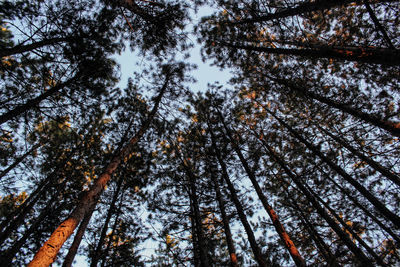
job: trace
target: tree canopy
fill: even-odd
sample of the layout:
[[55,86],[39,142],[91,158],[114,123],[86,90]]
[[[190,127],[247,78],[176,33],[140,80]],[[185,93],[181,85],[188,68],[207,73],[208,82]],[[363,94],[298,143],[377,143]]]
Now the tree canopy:
[[[3,266],[82,266],[256,266],[395,266],[400,264],[400,87],[400,17],[400,2],[392,0],[241,1],[109,0],[71,1],[49,0],[34,1],[4,1],[0,3],[0,257]],[[195,66],[190,59],[193,46],[199,46],[204,64],[213,64],[232,76],[228,84],[214,83],[196,93],[193,89]],[[139,60],[144,64],[134,67],[126,84],[121,84],[121,68],[115,57],[130,50],[132,66]],[[194,20],[198,10],[205,10],[210,14]]]

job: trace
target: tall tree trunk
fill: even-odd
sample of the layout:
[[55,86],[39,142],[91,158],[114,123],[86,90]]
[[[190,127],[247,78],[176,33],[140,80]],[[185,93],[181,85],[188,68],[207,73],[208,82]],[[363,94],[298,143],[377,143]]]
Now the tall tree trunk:
[[158,95],[155,99],[155,103],[153,108],[135,136],[129,140],[129,141],[118,154],[115,155],[105,169],[105,170],[94,182],[90,189],[84,193],[76,207],[65,221],[59,225],[57,229],[53,233],[36,254],[32,261],[28,265],[29,267],[44,266],[48,266],[54,262],[59,251],[66,240],[71,236],[75,229],[98,197],[103,191],[108,182],[120,164],[130,153],[134,146],[142,137],[149,127],[157,111],[162,98],[166,90],[170,78],[170,74],[168,74],[162,87]]
[[[7,250],[1,258],[1,261],[4,266],[12,266],[12,261],[15,255],[20,251],[22,247],[26,242],[26,241],[39,226],[45,218],[50,215],[53,209],[54,203],[57,203],[59,197],[66,183],[66,180],[58,185],[57,184],[56,190],[51,199],[47,203],[46,207],[41,211],[38,217],[33,220],[33,222],[30,222],[29,227],[25,232],[21,238]],[[64,203],[61,208],[66,204]]]
[[321,237],[316,230],[313,225],[304,214],[304,213],[296,202],[292,202],[292,203],[296,209],[296,211],[299,215],[300,219],[310,235],[315,244],[327,263],[327,266],[334,267],[339,266],[336,261],[336,258],[331,251],[329,247]]
[[211,134],[212,141],[212,145],[214,152],[217,157],[220,166],[222,171],[222,176],[226,183],[228,187],[230,193],[230,197],[235,206],[240,220],[242,224],[245,229],[250,245],[254,255],[255,259],[259,265],[259,266],[264,267],[269,266],[267,261],[262,254],[261,250],[257,243],[256,239],[249,223],[243,208],[237,195],[235,188],[230,180],[229,175],[227,171],[227,168],[217,147],[215,137],[212,129],[208,123],[209,130]]
[[100,258],[102,249],[106,235],[108,227],[108,225],[113,214],[115,208],[115,204],[119,195],[122,185],[122,177],[120,177],[118,181],[117,187],[115,191],[109,208],[107,214],[106,219],[103,226],[98,242],[96,249],[91,260],[91,262],[90,266],[92,267],[96,267]]
[[40,144],[35,144],[32,148],[23,155],[17,158],[12,164],[2,171],[1,170],[0,176],[0,180],[9,172],[20,164],[26,157],[30,155],[37,149],[42,145]]
[[346,189],[341,186],[335,181],[329,175],[325,173],[325,177],[330,181],[346,196],[354,203],[356,207],[363,211],[365,215],[366,215],[370,218],[385,231],[395,240],[400,244],[400,237],[396,234],[388,227],[384,224],[375,216],[365,207],[358,201],[356,197],[352,196],[354,195]]
[[[124,199],[124,195],[123,193],[119,202],[118,208],[115,214],[114,225],[113,223],[111,234],[110,236],[112,237],[116,230],[117,224],[118,226],[119,216],[121,215],[121,211]],[[110,238],[108,241],[106,248],[104,252],[99,260],[100,262],[101,260],[101,267],[104,267],[106,263],[106,258],[109,253],[110,248],[112,243],[112,239]],[[113,254],[112,258],[112,262],[114,262],[114,255],[116,254]],[[113,263],[111,266],[115,266]]]
[[58,37],[54,38],[51,38],[39,41],[30,44],[22,45],[24,44],[13,46],[15,47],[9,48],[5,48],[1,50],[0,51],[0,58],[3,57],[9,56],[26,52],[31,51],[35,49],[59,43],[62,43],[67,41],[71,39],[72,38],[64,37]]
[[339,166],[322,154],[320,150],[306,140],[296,131],[273,113],[269,109],[265,108],[266,111],[270,114],[294,136],[324,162],[329,166],[337,173],[341,176],[349,183],[367,199],[375,208],[379,212],[389,220],[397,227],[400,228],[400,217],[388,209],[382,202],[372,195],[370,191],[362,185],[352,177],[344,170]]
[[395,49],[395,48],[388,35],[384,28],[379,21],[371,7],[368,0],[363,0],[364,4],[377,30],[381,33],[383,38],[391,49]]
[[200,265],[204,267],[210,266],[209,257],[206,248],[206,244],[204,243],[205,239],[203,234],[202,223],[199,204],[198,201],[196,186],[195,182],[196,180],[196,176],[192,171],[192,167],[190,163],[184,158],[185,157],[178,152],[187,176],[189,184],[189,197],[191,200],[190,202],[193,207],[194,219],[195,226],[197,239],[199,247]]
[[[237,21],[227,22],[227,24],[236,25],[270,21],[276,19],[280,19],[299,15],[316,11],[321,11],[337,7],[348,5],[354,3],[358,4],[362,1],[358,0],[318,0],[311,2],[307,2],[300,4],[295,7],[291,7],[274,13],[270,13],[265,15],[247,19],[241,19]],[[379,2],[393,2],[396,0],[384,0]]]
[[306,264],[290,237],[287,233],[280,221],[277,214],[269,203],[261,188],[258,183],[256,178],[254,174],[250,168],[239,147],[235,141],[230,130],[225,123],[221,113],[219,111],[218,113],[221,121],[223,125],[229,139],[245,170],[257,194],[270,218],[277,232],[290,255],[297,266],[306,266]]
[[238,264],[237,257],[233,240],[231,230],[230,231],[229,219],[226,213],[224,200],[223,200],[220,189],[220,184],[217,177],[216,178],[215,170],[211,165],[209,162],[209,168],[211,179],[213,183],[214,191],[215,191],[219,209],[221,214],[224,230],[225,235],[229,253],[230,257],[231,267],[236,267],[240,266]]
[[2,244],[10,235],[13,231],[19,227],[37,202],[41,198],[43,193],[49,191],[50,187],[54,185],[55,179],[60,175],[60,171],[65,165],[72,157],[75,153],[79,151],[80,143],[77,147],[70,151],[66,157],[61,163],[56,165],[53,172],[45,179],[41,181],[34,191],[30,195],[18,208],[18,209],[9,216],[8,216],[6,220],[1,223],[0,228],[2,231],[0,234],[0,244]]
[[342,146],[349,150],[352,153],[367,163],[375,170],[379,172],[386,177],[399,186],[400,186],[400,178],[396,175],[390,171],[388,170],[370,157],[365,156],[365,155],[349,144],[344,140],[339,137],[334,135],[330,132],[318,126],[318,129],[330,137]]
[[[336,262],[335,258],[328,245],[324,241],[321,237],[316,230],[313,225],[304,214],[299,204],[296,202],[294,197],[290,195],[289,191],[285,189],[287,199],[290,204],[293,208],[295,212],[302,222],[310,236],[316,245],[318,249],[328,264],[328,266],[334,267],[338,266]],[[254,135],[260,140],[264,148],[268,150],[265,144],[265,140],[264,140],[253,130]],[[277,176],[282,186],[288,186],[291,184],[283,180],[281,176]]]
[[323,96],[319,95],[308,90],[296,84],[285,79],[276,78],[271,76],[267,75],[268,78],[289,89],[299,93],[307,97],[309,97],[327,105],[330,107],[334,108],[351,115],[361,120],[385,130],[392,134],[392,135],[400,137],[400,123],[397,123],[383,120],[376,116],[365,113],[346,104],[339,103],[333,100]]
[[[121,213],[122,198],[121,197],[120,206],[119,204],[118,209],[115,215],[115,217],[111,232],[110,237],[112,237],[116,231],[117,225],[118,225],[119,217]],[[103,267],[106,265],[107,259],[108,254],[111,247],[112,242],[112,238],[110,238],[107,243],[106,249],[105,250],[101,257],[101,267]],[[114,255],[116,254],[112,254],[112,262],[111,266],[115,266],[114,263]]]
[[76,234],[67,254],[65,258],[62,266],[65,267],[71,267],[79,247],[82,239],[89,223],[95,209],[96,205],[92,205],[88,212],[85,216],[80,224]]
[[327,212],[307,189],[303,184],[299,177],[290,170],[285,163],[277,154],[268,144],[264,143],[264,145],[275,162],[279,164],[284,171],[291,179],[297,186],[307,199],[317,211],[325,220],[328,224],[336,233],[339,237],[353,253],[363,266],[368,266],[372,267],[371,260],[365,255],[363,251],[356,246],[350,238],[330,216]]
[[327,202],[321,199],[309,186],[305,184],[305,186],[307,189],[315,198],[318,201],[328,210],[330,214],[332,214],[334,218],[338,221],[349,234],[351,236],[356,240],[357,240],[359,244],[367,250],[369,254],[373,257],[380,266],[387,266],[377,254],[359,237],[357,233],[354,233],[353,229],[345,222],[343,220],[327,203]]
[[198,243],[198,239],[197,235],[195,218],[192,201],[190,198],[190,212],[191,230],[192,239],[193,251],[193,259],[194,267],[199,267],[200,265],[200,260],[199,251],[200,251]]
[[61,82],[51,88],[35,98],[28,100],[26,103],[19,105],[13,109],[1,115],[0,116],[0,125],[8,121],[17,117],[23,113],[29,110],[34,108],[42,101],[47,98],[56,94],[60,91],[67,87],[75,81],[77,80],[78,74],[75,75],[75,76],[71,78],[64,82]]
[[233,49],[237,49],[260,52],[271,54],[298,56],[309,58],[323,58],[349,61],[362,62],[372,64],[391,65],[396,66],[400,65],[400,51],[386,48],[353,47],[334,47],[322,46],[319,48],[305,48],[301,49],[293,48],[274,48],[240,44],[234,44],[221,41],[215,41],[216,44]]

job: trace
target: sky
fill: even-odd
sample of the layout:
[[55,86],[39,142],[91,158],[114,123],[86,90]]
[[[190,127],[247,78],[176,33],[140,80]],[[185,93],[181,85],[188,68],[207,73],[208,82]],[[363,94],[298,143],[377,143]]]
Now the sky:
[[[196,69],[190,74],[195,78],[197,82],[189,85],[193,92],[204,91],[207,89],[207,84],[212,84],[218,81],[220,84],[225,85],[231,77],[229,70],[221,70],[217,67],[211,66],[211,62],[202,62],[200,52],[202,46],[197,43],[196,38],[192,32],[188,36],[188,42],[194,44],[194,47],[189,50],[190,57],[184,62],[198,65]],[[121,80],[119,84],[120,89],[126,86],[128,78],[131,77],[134,71],[138,71],[138,67],[135,63],[139,63],[139,68],[142,64],[146,64],[145,60],[143,60],[143,56],[140,56],[132,52],[128,49],[120,55],[114,57],[120,65],[121,76]],[[191,27],[199,21],[201,17],[209,15],[216,11],[208,7],[201,7],[196,15],[191,11],[192,23],[188,27],[187,31],[192,31]]]

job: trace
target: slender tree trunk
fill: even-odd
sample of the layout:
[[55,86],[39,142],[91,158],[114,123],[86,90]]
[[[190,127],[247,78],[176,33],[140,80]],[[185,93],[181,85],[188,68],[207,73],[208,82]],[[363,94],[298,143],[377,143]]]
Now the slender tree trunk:
[[365,155],[353,147],[344,140],[339,137],[334,135],[330,132],[318,126],[318,129],[322,132],[326,134],[342,146],[349,150],[352,153],[368,164],[375,170],[379,172],[397,185],[400,186],[400,178],[396,175],[390,171],[388,170],[370,157],[365,156]]
[[129,141],[118,154],[115,155],[108,165],[105,170],[94,182],[90,189],[84,193],[77,206],[63,223],[60,224],[50,237],[36,254],[32,261],[28,265],[29,267],[44,266],[48,266],[54,262],[59,251],[66,240],[71,236],[73,232],[90,208],[95,202],[99,195],[103,192],[105,187],[120,164],[130,153],[135,144],[140,140],[149,127],[158,109],[161,100],[167,88],[169,81],[170,75],[168,74],[159,94],[155,99],[155,103],[153,108],[145,121],[137,133]]
[[215,41],[216,44],[233,49],[237,49],[260,52],[271,54],[298,56],[309,58],[322,58],[361,62],[372,64],[391,65],[396,66],[400,65],[400,51],[386,48],[351,47],[334,47],[322,46],[319,48],[305,48],[301,49],[293,48],[274,48],[240,44],[235,44],[224,42]]
[[218,149],[216,145],[215,137],[212,129],[208,123],[209,130],[211,134],[212,141],[212,145],[214,152],[217,157],[220,166],[222,171],[222,176],[226,183],[228,187],[230,193],[230,197],[235,206],[240,220],[242,224],[245,229],[250,245],[254,255],[255,259],[259,265],[259,266],[264,267],[268,266],[267,261],[262,254],[261,250],[257,243],[256,239],[249,223],[243,208],[238,197],[235,189],[229,177],[226,166]]
[[357,181],[351,177],[348,173],[321,153],[319,149],[307,141],[296,131],[273,113],[269,109],[265,108],[265,110],[275,118],[282,125],[289,130],[290,133],[295,137],[309,149],[324,162],[329,166],[349,183],[367,199],[375,208],[379,212],[389,220],[397,227],[400,228],[400,217],[391,211],[367,189]]
[[261,188],[258,183],[256,178],[254,174],[251,170],[239,147],[238,146],[233,137],[230,130],[225,123],[221,113],[219,112],[220,119],[223,125],[228,137],[246,172],[254,187],[257,194],[270,218],[277,232],[296,265],[299,266],[306,266],[306,264],[290,237],[287,233],[280,221],[277,214],[269,203]]
[[400,237],[396,234],[388,227],[385,225],[375,216],[357,200],[357,198],[353,196],[353,194],[346,189],[341,186],[328,175],[329,174],[324,173],[326,178],[332,182],[338,189],[354,203],[356,207],[357,207],[361,210],[370,218],[393,238],[396,242],[400,243]]
[[376,116],[365,113],[357,109],[352,108],[348,105],[340,103],[320,95],[314,93],[285,79],[281,79],[269,76],[267,77],[276,82],[294,91],[304,95],[304,96],[309,97],[327,105],[330,107],[334,108],[351,115],[361,120],[378,127],[387,131],[393,135],[400,137],[400,123],[390,122],[392,121],[386,121],[381,119]]
[[107,214],[106,219],[103,226],[98,242],[96,249],[92,258],[92,260],[90,266],[92,267],[96,267],[100,258],[102,249],[106,235],[108,227],[108,225],[113,214],[115,208],[115,204],[119,195],[121,189],[122,183],[122,178],[120,177],[118,181],[117,187],[115,191],[109,208]]
[[[337,266],[336,260],[328,245],[323,240],[315,229],[313,225],[304,214],[300,206],[295,200],[295,198],[291,196],[289,191],[285,189],[287,199],[290,204],[293,208],[295,212],[302,222],[305,227],[306,227],[307,231],[325,260],[329,263],[328,266],[332,267]],[[253,130],[254,135],[260,140],[264,148],[268,150],[264,140]],[[282,186],[287,186],[291,184],[283,180],[281,176],[277,176]]]
[[42,145],[40,144],[36,144],[27,152],[23,155],[17,158],[12,164],[2,171],[1,170],[0,176],[0,180],[9,172],[20,164],[26,157],[30,155],[37,149]]
[[[115,214],[115,217],[114,222],[110,236],[112,237],[116,231],[116,228],[118,224],[119,218],[120,214],[121,216],[121,211],[124,199],[124,195],[123,193],[119,202],[118,208]],[[101,267],[104,267],[106,263],[106,258],[109,253],[110,248],[112,243],[112,239],[110,238],[108,241],[106,248],[104,252],[99,260],[100,262],[101,260]],[[114,262],[114,258],[115,252],[112,256],[112,262]],[[113,263],[111,266],[115,266]]]
[[394,45],[392,44],[391,40],[388,35],[384,28],[379,21],[371,7],[368,0],[363,0],[364,4],[376,28],[381,34],[383,38],[391,49],[395,49]]
[[305,186],[309,192],[313,195],[315,199],[321,203],[328,210],[330,214],[332,214],[334,218],[338,221],[349,234],[351,236],[361,244],[376,261],[380,266],[387,266],[377,254],[357,235],[359,234],[354,233],[353,229],[347,224],[343,220],[340,216],[338,216],[336,212],[324,201],[307,185],[305,183]]
[[[337,7],[348,5],[354,3],[360,4],[363,1],[357,0],[315,0],[317,1],[302,3],[295,7],[287,8],[283,10],[252,18],[246,19],[241,19],[237,21],[227,22],[225,23],[232,25],[236,25],[253,23],[264,22],[270,21],[276,19],[280,19],[299,15],[316,11],[321,11]],[[396,0],[384,0],[382,1],[376,1],[379,2],[393,2]]]
[[56,186],[56,191],[53,196],[47,204],[45,208],[41,211],[38,217],[33,220],[34,221],[29,224],[29,228],[25,232],[21,238],[14,244],[13,244],[11,248],[7,250],[5,254],[1,257],[1,261],[4,266],[12,266],[12,261],[15,255],[20,251],[22,247],[26,242],[26,241],[38,227],[47,216],[51,213],[53,209],[54,203],[56,203],[67,181],[65,181]]
[[193,259],[194,267],[199,267],[200,265],[200,260],[199,251],[200,251],[198,243],[198,238],[196,232],[197,232],[196,229],[195,217],[193,207],[192,201],[190,198],[190,211],[191,229],[192,235],[193,253]]
[[297,175],[296,175],[289,169],[285,163],[268,144],[264,143],[264,144],[273,160],[279,164],[285,172],[297,186],[307,199],[317,211],[326,221],[330,227],[334,230],[339,237],[353,253],[362,264],[362,266],[373,266],[370,259],[365,255],[363,251],[356,246],[350,238],[329,215],[325,209],[324,209],[307,189],[300,180]]
[[17,45],[11,48],[7,48],[0,50],[0,58],[3,57],[9,56],[26,52],[31,51],[35,49],[44,47],[50,45],[51,45],[59,43],[63,43],[68,41],[72,38],[64,37],[55,37],[57,38],[52,38],[39,41],[30,44],[24,45]]
[[221,215],[227,244],[230,257],[231,266],[234,267],[238,267],[237,257],[229,223],[229,219],[226,213],[224,200],[223,199],[221,194],[220,187],[221,186],[215,174],[215,170],[209,163],[210,167],[210,174],[213,184],[216,195],[216,197]]
[[88,212],[85,216],[80,224],[76,234],[74,238],[73,242],[70,247],[68,253],[64,259],[63,265],[61,266],[66,267],[71,267],[79,247],[82,239],[89,223],[95,209],[96,205],[92,205]]
[[186,173],[188,178],[189,186],[189,198],[191,199],[191,203],[193,207],[194,219],[196,234],[198,241],[200,255],[200,265],[204,267],[210,266],[210,262],[206,248],[206,244],[204,243],[205,239],[203,233],[201,216],[200,211],[196,189],[196,185],[195,183],[196,179],[195,175],[192,171],[191,165],[181,154],[180,156],[181,160]]
[[339,266],[338,265],[336,261],[336,258],[331,251],[329,247],[321,237],[315,229],[313,225],[304,214],[304,213],[297,204],[297,203],[293,202],[291,203],[295,205],[296,210],[299,215],[300,219],[305,226],[307,230],[315,244],[327,263],[329,263],[326,265],[331,267],[335,266]]
[[78,74],[64,82],[59,83],[35,98],[33,99],[28,100],[25,104],[22,104],[7,112],[1,115],[0,116],[0,125],[8,121],[17,117],[23,113],[29,110],[34,108],[42,101],[47,98],[56,94],[60,91],[74,82],[77,78]]
[[10,215],[6,220],[1,223],[0,228],[3,230],[0,235],[0,244],[2,244],[10,235],[13,231],[19,227],[37,202],[41,198],[43,193],[49,191],[50,187],[54,185],[55,179],[60,175],[60,171],[65,165],[80,148],[80,144],[68,154],[61,164],[57,164],[54,171],[45,179],[41,181],[34,191],[30,195],[18,208],[15,212]]

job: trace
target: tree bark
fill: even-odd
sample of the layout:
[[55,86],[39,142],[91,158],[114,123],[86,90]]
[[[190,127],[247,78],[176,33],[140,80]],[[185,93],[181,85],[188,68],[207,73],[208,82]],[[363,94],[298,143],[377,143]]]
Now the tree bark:
[[300,180],[298,176],[291,171],[290,170],[285,163],[269,145],[264,142],[264,144],[273,160],[279,164],[284,171],[291,179],[297,186],[308,200],[321,216],[325,219],[328,224],[336,233],[339,237],[353,253],[362,264],[362,266],[368,266],[372,267],[371,260],[365,255],[363,251],[356,246],[350,238],[329,215],[325,209],[324,209],[307,189]]
[[[348,5],[354,3],[360,4],[363,1],[357,0],[315,0],[317,1],[302,3],[295,7],[289,8],[279,11],[261,16],[256,17],[247,19],[242,19],[237,21],[227,22],[227,24],[236,25],[254,23],[270,21],[276,19],[280,19],[303,14],[317,11],[321,11],[337,7]],[[382,0],[376,2],[395,2],[396,0]]]
[[42,193],[48,191],[50,187],[54,185],[55,179],[60,175],[59,170],[63,168],[65,165],[78,150],[79,152],[79,145],[68,154],[61,164],[57,164],[54,171],[45,179],[41,181],[34,191],[30,195],[18,208],[15,212],[10,215],[6,220],[1,223],[0,229],[4,230],[0,234],[0,244],[2,244],[10,235],[16,229],[22,224],[27,215],[32,209],[38,200],[42,197]]
[[38,217],[33,220],[33,222],[30,222],[29,227],[25,232],[21,238],[7,250],[1,258],[1,261],[4,266],[12,266],[12,261],[15,255],[20,251],[22,247],[26,242],[26,241],[38,227],[46,217],[50,214],[53,209],[54,203],[56,203],[64,186],[65,186],[66,180],[55,187],[56,191],[53,196],[48,202],[46,206],[40,213]]
[[375,216],[365,207],[358,201],[356,197],[355,197],[346,189],[341,186],[329,176],[330,175],[325,174],[325,177],[329,180],[346,196],[354,203],[356,207],[357,207],[361,210],[369,217],[378,225],[392,237],[396,242],[400,243],[400,237],[396,234],[388,227],[385,225]]
[[90,265],[92,267],[96,267],[100,258],[102,249],[106,235],[109,223],[113,214],[115,208],[115,204],[119,195],[122,185],[122,178],[120,177],[118,181],[117,187],[115,191],[113,196],[112,201],[108,210],[106,218],[100,235],[99,240]]
[[228,187],[230,193],[230,197],[235,206],[238,213],[239,218],[242,224],[245,229],[247,236],[256,261],[261,267],[265,267],[269,266],[267,261],[262,254],[261,250],[257,243],[256,239],[249,223],[243,208],[237,195],[235,188],[230,180],[229,175],[227,171],[227,168],[217,147],[214,134],[212,129],[208,123],[209,130],[211,134],[212,142],[212,146],[215,154],[217,158],[222,171],[222,176],[226,183]]
[[103,192],[105,187],[120,164],[130,153],[135,144],[140,140],[149,127],[157,111],[162,98],[166,90],[170,78],[170,74],[168,74],[162,87],[158,95],[155,99],[155,103],[153,108],[145,121],[137,133],[129,141],[118,154],[116,154],[107,166],[105,170],[94,182],[90,189],[84,193],[76,207],[65,221],[59,225],[57,229],[53,233],[36,254],[32,261],[28,265],[29,267],[44,266],[48,266],[54,262],[59,251],[66,240],[71,236],[75,229],[93,204],[95,206],[95,202],[99,195]]
[[392,121],[386,121],[381,119],[376,116],[365,113],[357,109],[352,108],[348,105],[340,103],[320,95],[314,93],[287,80],[283,79],[279,79],[271,76],[266,76],[276,82],[294,91],[304,95],[304,96],[309,97],[327,105],[330,107],[334,108],[351,115],[361,120],[378,127],[387,131],[393,135],[400,137],[400,123],[390,122]]
[[221,113],[219,111],[218,113],[221,121],[223,125],[229,139],[245,170],[257,194],[270,218],[277,232],[290,255],[297,266],[306,266],[306,264],[290,237],[287,233],[280,221],[277,214],[269,203],[266,197],[262,191],[253,172],[251,170],[239,147],[238,146],[233,137],[230,130],[225,123]]
[[82,239],[89,223],[95,209],[96,205],[92,205],[88,212],[85,216],[80,224],[76,234],[74,238],[73,242],[70,247],[68,253],[64,259],[63,265],[61,266],[66,267],[71,267],[79,247]]
[[0,116],[0,125],[10,120],[15,118],[25,112],[36,107],[40,102],[49,97],[54,95],[63,89],[71,84],[76,80],[78,75],[75,75],[75,77],[71,78],[64,82],[59,83],[35,98],[33,99],[28,100],[25,104],[22,104],[7,112],[1,115]]
[[387,266],[377,254],[357,235],[359,234],[354,233],[353,229],[347,224],[343,220],[343,219],[338,216],[336,212],[323,200],[307,185],[305,183],[305,186],[307,189],[316,199],[318,201],[329,211],[329,213],[333,215],[333,216],[354,239],[357,240],[359,244],[364,247],[373,258],[375,258],[377,264],[381,266],[386,267]]
[[341,176],[349,183],[367,199],[375,208],[379,212],[394,224],[398,228],[400,228],[400,217],[388,209],[382,202],[372,195],[370,191],[353,178],[344,170],[329,159],[321,153],[319,149],[307,141],[296,131],[273,113],[269,109],[265,108],[266,111],[270,114],[294,136],[324,162],[329,166],[337,173]]
[[364,154],[360,152],[349,144],[344,140],[339,137],[334,135],[328,131],[318,126],[318,129],[329,136],[330,137],[342,146],[349,150],[352,153],[367,163],[375,170],[379,172],[397,185],[400,186],[400,178],[396,175],[388,170],[370,157],[365,156]]
[[35,42],[30,44],[24,45],[17,45],[11,48],[7,48],[0,50],[0,58],[3,57],[9,56],[26,52],[39,48],[46,46],[69,41],[72,38],[62,37],[58,37],[54,38],[51,38]]
[[193,207],[193,211],[196,233],[199,249],[200,255],[199,253],[200,259],[200,266],[206,267],[210,266],[209,257],[206,248],[206,244],[204,243],[205,239],[203,234],[202,223],[199,205],[196,190],[196,186],[195,182],[196,180],[195,175],[192,171],[190,163],[180,155],[181,160],[187,176],[190,188],[188,193],[189,193],[190,202]]
[[396,66],[400,65],[400,51],[386,48],[351,47],[334,47],[322,46],[319,48],[306,48],[302,49],[292,48],[274,48],[240,44],[235,44],[215,41],[215,43],[233,49],[237,49],[260,52],[271,54],[298,56],[309,58],[322,58],[361,62],[372,64],[378,64],[392,66],[390,65]]
[[216,192],[216,197],[221,215],[227,244],[230,257],[231,267],[236,267],[240,266],[238,264],[237,257],[233,240],[231,230],[230,231],[229,219],[226,213],[224,200],[223,200],[220,189],[220,184],[211,165],[209,163],[209,167],[211,179],[213,183],[215,194]]

